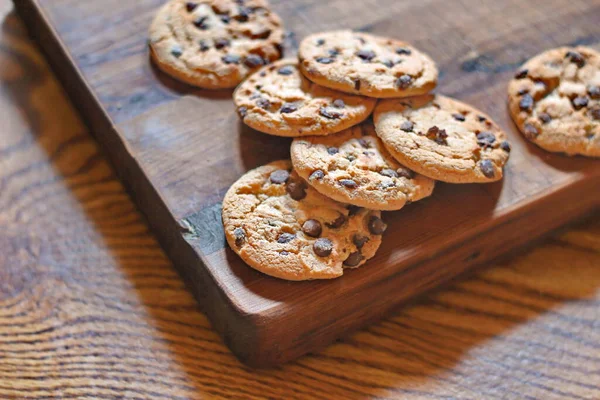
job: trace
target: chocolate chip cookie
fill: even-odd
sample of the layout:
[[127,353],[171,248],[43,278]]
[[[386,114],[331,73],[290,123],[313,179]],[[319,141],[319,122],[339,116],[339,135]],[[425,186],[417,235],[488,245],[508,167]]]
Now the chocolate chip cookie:
[[294,168],[300,176],[321,193],[335,200],[356,206],[380,210],[398,210],[408,203],[419,200],[430,195],[434,187],[434,181],[416,173],[402,166],[391,156],[375,133],[372,123],[368,122],[329,136],[299,138],[294,140],[291,147],[291,157]]
[[274,135],[294,137],[308,135],[325,135],[340,131],[363,121],[370,115],[377,100],[359,96],[351,95],[323,87],[309,81],[300,73],[296,60],[281,60],[263,68],[252,75],[237,88],[234,94],[234,99],[238,112],[244,123],[257,130]]
[[200,0],[194,1],[170,0],[158,12],[150,28],[149,35],[150,54],[160,69],[178,79],[195,86],[210,89],[228,88],[235,87],[249,74],[264,65],[281,58],[281,46],[284,34],[280,18],[271,11],[267,0]]
[[424,94],[434,89],[437,83],[438,71],[436,65],[430,57],[404,42],[374,35],[346,30],[320,33],[308,36],[301,43],[299,49],[300,66],[304,75],[315,83],[345,92],[380,98],[404,97]]
[[525,137],[544,149],[553,152],[562,152],[572,155],[577,154],[594,157],[600,157],[600,53],[588,47],[564,47],[546,51],[527,61],[517,72],[509,85],[509,107],[513,119]]
[[402,164],[421,174],[437,180],[453,183],[482,183],[500,180],[503,175],[503,167],[508,160],[511,147],[507,141],[505,132],[485,114],[462,102],[440,95],[424,95],[406,99],[384,100],[377,105],[374,116],[376,131],[391,154]]
[[374,256],[381,243],[381,236],[386,228],[379,212],[345,205],[323,196],[310,186],[293,170],[290,161],[277,161],[250,171],[233,184],[225,196],[222,213],[226,237],[231,248],[251,267],[266,274],[282,279],[293,280],[328,279],[341,276],[346,268],[358,267]]

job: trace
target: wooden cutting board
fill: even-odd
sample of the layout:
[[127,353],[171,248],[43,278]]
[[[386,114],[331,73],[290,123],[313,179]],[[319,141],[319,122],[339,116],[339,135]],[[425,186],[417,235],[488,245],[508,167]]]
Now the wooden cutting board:
[[439,64],[441,75],[439,91],[478,106],[508,131],[513,149],[503,182],[484,185],[438,185],[433,197],[384,216],[389,226],[377,256],[364,266],[332,281],[288,282],[270,278],[247,267],[226,245],[220,220],[220,203],[227,188],[244,172],[259,165],[288,156],[290,140],[263,135],[242,125],[236,116],[229,91],[210,92],[189,87],[161,74],[149,61],[146,40],[147,26],[163,0],[15,0],[15,5],[33,35],[37,39],[74,102],[109,155],[117,171],[162,244],[224,340],[241,360],[256,367],[274,365],[316,350],[339,337],[382,316],[408,300],[502,254],[510,253],[552,230],[600,206],[600,161],[546,153],[521,139],[506,110],[505,93],[508,80],[524,60],[548,47],[582,44],[598,47],[600,40],[600,2],[587,0],[485,1],[457,1],[431,0],[418,2],[391,0],[350,1],[272,0],[273,5],[295,36],[289,37],[287,52],[292,55],[298,40],[314,31],[348,28],[405,39],[431,55]]

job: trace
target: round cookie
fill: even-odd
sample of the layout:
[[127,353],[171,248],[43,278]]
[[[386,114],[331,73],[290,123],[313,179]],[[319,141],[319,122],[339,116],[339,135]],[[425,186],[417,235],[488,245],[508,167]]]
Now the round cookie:
[[375,133],[373,125],[369,122],[332,135],[320,137],[314,136],[295,139],[291,147],[291,157],[294,168],[300,176],[321,193],[332,199],[357,206],[380,210],[399,210],[407,203],[419,200],[430,195],[434,188],[435,182],[402,166],[391,156]]
[[306,135],[325,135],[340,131],[363,121],[370,115],[375,106],[376,100],[360,96],[351,95],[317,85],[306,79],[300,72],[296,60],[280,60],[253,74],[236,89],[233,98],[240,116],[246,124],[257,130],[274,135],[295,137]]
[[281,58],[281,46],[284,34],[280,18],[270,10],[267,0],[198,0],[194,1],[170,0],[158,12],[149,30],[149,42],[151,56],[159,68],[175,78],[192,85],[209,89],[229,88],[234,87],[253,71],[264,65]]
[[510,146],[506,139],[506,135],[487,115],[464,103],[441,95],[424,95],[407,99],[386,100],[379,103],[374,114],[376,132],[392,155],[402,164],[421,174],[437,180],[453,183],[482,183],[500,180],[503,175],[503,167],[509,158]]
[[301,43],[299,49],[300,66],[304,75],[315,83],[345,92],[379,98],[405,97],[424,94],[434,89],[437,83],[438,71],[434,62],[430,57],[404,42],[363,33],[346,30],[320,33],[308,36]]
[[353,268],[361,265],[374,255],[381,243],[381,237],[386,227],[378,212],[344,205],[322,195],[308,185],[293,171],[290,161],[277,161],[248,172],[232,185],[225,196],[223,203],[222,214],[226,238],[232,249],[251,267],[266,274],[283,279],[294,280],[327,279],[341,276],[345,268]]
[[577,154],[594,157],[600,157],[600,53],[588,47],[564,47],[546,51],[527,61],[515,75],[508,88],[510,112],[514,121],[526,138],[546,150],[553,152],[562,152],[572,155]]

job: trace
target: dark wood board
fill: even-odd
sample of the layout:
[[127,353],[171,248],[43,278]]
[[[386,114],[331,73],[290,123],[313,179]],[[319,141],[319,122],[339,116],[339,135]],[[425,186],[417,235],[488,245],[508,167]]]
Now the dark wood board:
[[316,350],[343,335],[386,314],[405,301],[498,256],[507,253],[588,212],[600,205],[600,161],[545,153],[523,140],[508,117],[505,100],[506,83],[520,62],[544,49],[567,44],[585,44],[598,48],[600,41],[600,2],[587,0],[511,1],[413,1],[379,0],[366,2],[297,0],[271,1],[297,39],[315,31],[344,28],[364,30],[413,42],[437,60],[441,71],[439,91],[478,106],[509,132],[513,150],[504,181],[486,185],[438,185],[432,198],[413,204],[398,212],[384,214],[389,227],[378,255],[363,267],[333,281],[296,283],[276,280],[249,269],[225,244],[220,219],[220,202],[229,185],[250,168],[287,156],[289,140],[263,135],[239,124],[231,99],[231,91],[210,92],[191,88],[158,72],[149,62],[146,44],[147,28],[162,0],[15,0],[15,6],[46,54],[71,97],[108,153],[123,181],[159,239],[224,340],[241,360],[255,366],[275,365]]

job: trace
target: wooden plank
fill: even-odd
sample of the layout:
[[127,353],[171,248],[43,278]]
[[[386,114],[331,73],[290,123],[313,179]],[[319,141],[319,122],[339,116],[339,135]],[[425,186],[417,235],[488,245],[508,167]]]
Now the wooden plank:
[[[369,3],[338,1],[316,3],[306,0],[292,2],[274,1],[274,6],[298,37],[314,31],[345,27],[398,37],[412,42],[439,62],[442,73],[440,91],[477,105],[508,130],[514,147],[504,181],[488,185],[439,185],[433,197],[385,216],[390,226],[378,255],[364,267],[331,282],[290,283],[266,277],[246,267],[224,244],[219,205],[226,188],[244,171],[287,154],[289,141],[257,133],[243,126],[234,114],[230,91],[211,92],[190,88],[159,73],[149,62],[145,41],[147,27],[161,0],[116,1],[28,0],[14,2],[34,37],[38,39],[68,91],[111,158],[136,203],[147,217],[151,227],[228,345],[244,362],[261,366],[277,364],[322,347],[335,338],[384,315],[403,302],[497,256],[510,251],[595,208],[600,202],[600,171],[597,160],[550,155],[524,142],[510,121],[505,106],[505,86],[510,75],[524,59],[548,47],[571,43],[598,44],[600,29],[594,21],[600,4],[583,1],[561,1],[450,3],[439,0],[421,2],[373,1]],[[577,21],[571,30],[563,29],[564,20]]]

